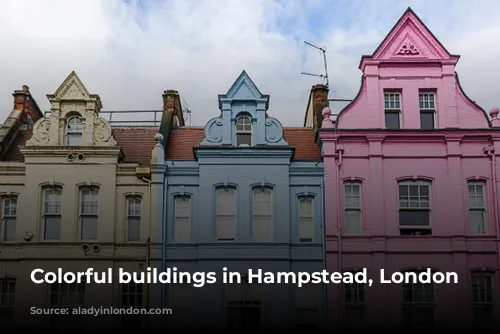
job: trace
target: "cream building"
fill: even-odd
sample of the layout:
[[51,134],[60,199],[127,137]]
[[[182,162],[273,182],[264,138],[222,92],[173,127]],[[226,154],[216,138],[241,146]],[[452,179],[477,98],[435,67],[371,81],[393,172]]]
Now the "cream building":
[[[0,130],[0,194],[1,198],[0,251],[0,324],[16,321],[41,328],[89,326],[90,322],[81,317],[57,316],[27,316],[32,308],[67,307],[136,306],[151,307],[158,304],[158,292],[148,285],[88,284],[32,284],[30,276],[33,269],[40,268],[46,271],[83,271],[90,268],[102,273],[109,268],[137,271],[158,265],[161,240],[155,237],[161,225],[161,213],[162,173],[155,165],[159,155],[163,160],[162,136],[157,134],[160,129],[149,127],[112,127],[99,113],[102,107],[99,96],[88,92],[76,73],[72,72],[54,94],[48,95],[52,110],[45,118],[26,86],[14,93],[14,108]],[[148,321],[148,317],[114,316],[98,317],[99,326],[122,324],[128,328],[141,325]]]

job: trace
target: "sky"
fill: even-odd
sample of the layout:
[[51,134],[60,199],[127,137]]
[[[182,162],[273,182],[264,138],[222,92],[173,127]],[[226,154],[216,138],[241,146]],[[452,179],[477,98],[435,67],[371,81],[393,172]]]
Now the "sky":
[[[323,82],[320,78],[302,75],[301,71],[323,74],[322,54],[304,45],[304,40],[327,49],[330,98],[353,99],[359,90],[361,74],[358,66],[361,55],[372,53],[406,9],[410,6],[451,53],[462,55],[457,67],[462,86],[469,97],[487,110],[500,105],[500,42],[500,1],[488,0],[420,0],[405,1],[391,0],[205,0],[0,0],[0,124],[13,107],[12,92],[26,84],[43,111],[50,110],[46,94],[54,93],[71,71],[75,70],[91,94],[99,94],[105,110],[162,109],[162,92],[170,88],[178,91],[185,107],[191,110],[190,126],[202,126],[211,118],[219,115],[217,95],[226,93],[242,70],[246,70],[262,93],[270,95],[269,115],[279,119],[284,126],[302,126],[311,86]],[[344,105],[332,105],[334,111]]]

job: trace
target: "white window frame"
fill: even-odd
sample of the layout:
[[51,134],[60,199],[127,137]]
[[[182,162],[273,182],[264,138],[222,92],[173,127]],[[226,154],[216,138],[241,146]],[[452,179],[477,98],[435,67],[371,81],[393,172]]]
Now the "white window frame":
[[[344,185],[344,233],[350,235],[362,235],[363,233],[362,205],[362,186],[361,182],[355,182],[345,182]],[[347,216],[348,212],[357,212],[359,216],[359,232],[349,232],[347,224]],[[359,197],[355,198],[352,191],[353,187],[357,187],[358,191]],[[348,190],[349,186],[352,192],[348,193]],[[354,203],[357,199],[357,205]]]
[[[435,319],[435,294],[436,292],[435,285],[432,283],[425,284],[421,283],[403,283],[402,286],[403,294],[403,298],[402,298],[404,310],[405,312],[409,312],[411,313],[420,311],[425,309],[432,310],[433,315],[432,320],[434,323]],[[411,290],[412,300],[405,300],[405,290],[409,289]],[[432,300],[425,300],[427,296],[425,291],[432,289]],[[423,299],[422,301],[415,301],[415,293],[420,293]],[[414,272],[418,275],[420,271],[407,271],[410,272]],[[413,323],[413,321],[410,322]]]
[[433,129],[437,129],[437,121],[436,94],[433,92],[428,92],[422,91],[424,92],[419,92],[419,106],[420,116],[424,113],[432,113],[433,117]]
[[[230,187],[217,187],[215,191],[216,191],[215,201],[216,203],[215,212],[216,210],[215,221],[216,224],[215,229],[216,237],[217,241],[226,242],[233,242],[236,240],[237,230],[237,200],[236,195],[237,197],[237,192],[236,188],[228,186]],[[219,193],[223,191],[227,191],[233,193],[233,213],[219,213]],[[232,218],[232,231],[233,237],[221,237],[220,234],[221,227],[220,226],[222,222],[219,220],[225,218]]]
[[[474,307],[493,306],[495,299],[494,289],[495,283],[495,278],[493,273],[485,271],[473,271],[471,274],[471,280],[473,299],[473,303]],[[490,301],[486,300],[482,300],[476,301],[475,298],[475,290],[480,290],[479,296],[486,296],[489,290]],[[487,276],[490,280],[491,286],[489,289],[485,286],[486,282],[484,281]],[[484,282],[479,282],[479,288],[474,288],[480,279]]]
[[[187,243],[191,242],[191,196],[187,195],[175,195],[174,198],[174,243]],[[184,214],[179,209],[178,205],[178,201],[187,201],[187,208]],[[177,233],[181,228],[185,228],[187,231],[187,235],[183,236]],[[187,227],[181,225],[183,224],[187,224]]]
[[[273,188],[269,187],[254,187],[252,190],[252,195],[253,199],[252,203],[253,207],[253,216],[252,232],[253,240],[257,242],[272,242],[274,237],[274,220],[273,222],[274,214]],[[257,212],[256,207],[257,202],[256,199],[256,195],[261,192],[269,192],[269,213],[265,214]],[[268,235],[264,237],[260,238],[255,234],[257,222],[260,220],[266,220],[268,225],[266,227]],[[262,221],[259,223],[263,223]]]
[[228,309],[233,308],[239,309],[246,308],[256,308],[260,309],[260,325],[262,325],[264,316],[263,309],[264,285],[260,284],[252,284],[248,283],[248,277],[241,273],[241,283],[225,284],[225,302],[224,304],[226,312],[226,324],[228,321]]
[[385,115],[389,113],[398,115],[399,123],[399,128],[397,129],[402,129],[402,95],[400,92],[386,91],[384,94],[384,125],[387,129],[387,125],[385,119]]
[[[81,116],[76,115],[74,116],[69,117],[66,126],[66,142],[67,146],[79,146],[83,144],[83,120]],[[76,145],[70,145],[70,138],[73,134],[75,136],[79,135],[80,137],[80,144]],[[79,120],[82,127],[78,127],[75,129],[70,128],[71,123],[75,120]]]
[[[432,235],[432,186],[431,182],[421,181],[405,181],[397,183],[398,203],[398,224],[400,230],[405,229],[411,230],[412,229],[418,229],[422,230],[426,229],[430,230]],[[427,211],[429,216],[429,226],[421,225],[401,225],[399,214],[402,211]],[[420,186],[428,186],[428,207],[411,207],[410,200],[409,186],[419,186],[419,193],[418,197],[419,205],[421,200],[420,191]],[[401,199],[400,186],[408,186],[408,192],[407,196],[408,202],[408,207],[401,206]]]
[[[475,235],[480,235],[488,233],[488,220],[486,206],[486,184],[483,182],[467,182],[467,192],[469,203],[469,218],[471,233]],[[472,212],[482,212],[482,216],[483,222],[482,230],[477,231],[473,231],[472,220]],[[477,187],[481,187],[482,205],[474,205],[473,201],[475,198],[476,202],[478,198]],[[471,198],[469,187],[474,186],[474,191],[475,197]]]
[[[298,239],[300,243],[311,243],[315,241],[316,227],[316,222],[315,224],[316,218],[315,216],[316,212],[316,200],[315,196],[302,196],[298,198],[298,220],[297,218],[298,226]],[[312,224],[310,233],[312,233],[311,238],[303,237],[301,233],[302,228],[306,229],[308,227],[306,226],[303,227],[301,226],[306,223],[301,219],[311,220]],[[302,203],[305,203],[307,201],[311,201],[311,215],[309,216],[302,212]]]
[[[88,186],[79,188],[79,203],[80,201],[79,210],[79,220],[80,224],[79,229],[79,236],[80,240],[85,241],[89,240],[90,241],[94,241],[98,239],[99,233],[99,211],[100,207],[99,202],[100,188],[96,186]],[[96,238],[83,238],[83,223],[85,218],[92,217],[96,219]],[[94,195],[97,199],[89,202],[96,202],[97,206],[95,212],[85,212],[84,199],[84,191],[88,191],[92,192],[94,190],[98,193]]]
[[[252,117],[248,115],[242,115],[237,117],[235,124],[235,131],[236,135],[235,140],[235,146],[239,147],[241,146],[238,141],[238,136],[239,134],[250,135],[250,146],[253,146],[253,138],[252,129],[253,131]],[[241,125],[243,129],[238,129],[239,125]],[[250,123],[245,123],[244,119],[245,120],[246,120]],[[240,120],[242,121],[242,124],[239,124]]]
[[[43,204],[42,210],[43,230],[43,234],[42,238],[46,241],[56,241],[60,240],[61,236],[62,212],[62,193],[63,189],[59,186],[55,186],[51,187],[44,187],[42,191]],[[59,218],[59,238],[47,238],[47,220],[52,218]],[[53,201],[48,199],[49,195],[55,196],[59,196],[59,200]],[[54,210],[50,210],[49,208],[55,208]],[[51,195],[47,193],[52,192]],[[56,194],[57,191],[60,194]]]
[[[140,242],[142,235],[142,204],[143,204],[141,195],[131,195],[126,197],[126,242]],[[131,224],[138,222],[139,228],[139,234],[137,239],[132,240],[131,235]]]
[[[6,196],[2,198],[2,224],[1,238],[2,242],[15,242],[16,238],[17,225],[18,221],[17,222],[18,204],[18,196]],[[8,240],[6,233],[8,232],[7,225],[7,221],[13,222],[14,228],[14,232],[13,230],[14,235],[13,239]],[[12,209],[13,207],[16,213],[12,213]],[[7,200],[11,203],[7,206]],[[7,208],[8,207],[9,209],[7,214]]]
[[14,311],[16,292],[16,283],[17,283],[16,279],[10,278],[2,278],[0,281],[0,312],[9,311]]

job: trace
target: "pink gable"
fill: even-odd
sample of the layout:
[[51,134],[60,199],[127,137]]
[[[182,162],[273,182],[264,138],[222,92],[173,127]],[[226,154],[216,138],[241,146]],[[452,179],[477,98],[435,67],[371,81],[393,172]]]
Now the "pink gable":
[[341,111],[337,119],[339,129],[387,129],[384,95],[390,92],[397,94],[398,101],[399,129],[422,129],[420,103],[421,94],[425,94],[427,100],[431,94],[433,101],[433,124],[431,129],[467,128],[482,129],[490,127],[490,121],[485,111],[466,96],[459,83],[455,68],[460,56],[450,54],[412,10],[408,8],[372,55],[362,56],[360,66],[363,73],[361,88],[354,101]]
[[427,28],[414,13],[414,12],[408,9],[381,44],[371,59],[380,60],[390,60],[394,59],[407,60],[414,60],[418,59],[427,60],[442,60],[452,58],[446,49],[441,45]]

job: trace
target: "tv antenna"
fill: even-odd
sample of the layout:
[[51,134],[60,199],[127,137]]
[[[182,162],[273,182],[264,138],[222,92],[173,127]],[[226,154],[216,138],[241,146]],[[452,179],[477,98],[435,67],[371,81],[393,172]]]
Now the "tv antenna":
[[326,82],[326,87],[330,86],[329,85],[328,72],[327,68],[326,47],[320,47],[304,40],[304,44],[321,52],[323,56],[324,66],[324,74],[318,74],[303,72],[301,72],[301,74],[323,78]]
[[[182,102],[183,108],[182,112],[185,116],[186,115],[188,126],[189,128],[191,125],[191,113],[192,113],[188,106],[187,102],[186,102],[183,97]],[[186,122],[186,119],[185,120]]]

